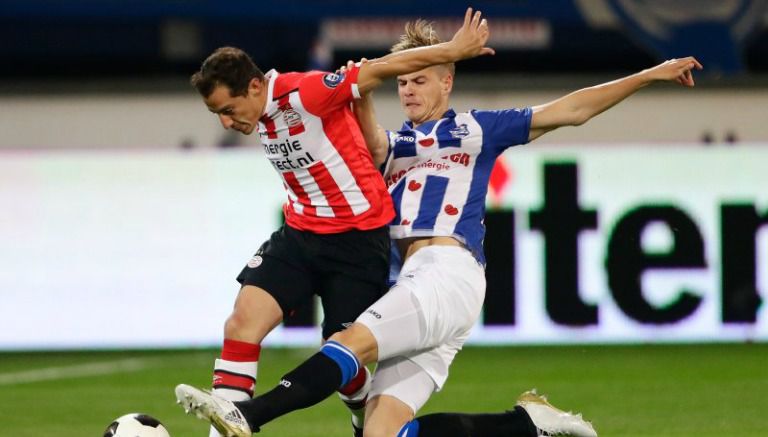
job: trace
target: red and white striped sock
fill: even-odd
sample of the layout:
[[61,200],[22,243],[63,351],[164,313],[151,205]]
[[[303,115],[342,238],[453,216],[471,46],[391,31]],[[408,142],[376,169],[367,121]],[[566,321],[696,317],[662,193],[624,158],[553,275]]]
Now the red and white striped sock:
[[258,362],[261,348],[259,344],[249,343],[235,340],[225,339],[220,359],[215,362],[213,382],[213,391],[219,396],[232,401],[238,401],[250,399],[253,395],[256,382]]
[[356,375],[343,387],[338,390],[339,396],[349,409],[352,414],[352,422],[353,426],[356,430],[362,430],[364,421],[365,411],[365,406],[367,401],[368,393],[371,387],[371,376],[366,367],[362,366]]
[[[215,360],[212,390],[216,395],[234,402],[247,400],[253,397],[257,376],[258,362],[262,345],[233,340],[225,339],[223,345],[220,359]],[[219,437],[218,432],[212,427],[208,437]]]

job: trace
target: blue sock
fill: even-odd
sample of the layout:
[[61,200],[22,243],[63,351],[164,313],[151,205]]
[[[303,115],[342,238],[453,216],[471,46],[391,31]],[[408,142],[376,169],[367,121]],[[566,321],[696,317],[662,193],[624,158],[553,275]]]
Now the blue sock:
[[338,342],[332,341],[328,341],[320,350],[320,352],[335,362],[336,362],[340,369],[342,374],[342,381],[340,387],[345,386],[357,373],[360,366],[354,354],[347,348]]
[[396,437],[417,437],[419,433],[419,424],[418,419],[414,419],[403,426],[398,433]]

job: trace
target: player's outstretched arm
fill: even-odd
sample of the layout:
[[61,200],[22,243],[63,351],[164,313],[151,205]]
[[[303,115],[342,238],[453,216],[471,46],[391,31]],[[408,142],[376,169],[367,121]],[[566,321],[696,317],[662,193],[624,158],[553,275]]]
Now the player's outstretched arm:
[[388,152],[388,140],[385,130],[377,123],[372,96],[372,91],[361,95],[361,99],[356,99],[353,103],[353,110],[360,126],[368,149],[372,156],[374,164],[377,168],[381,166],[385,160]]
[[548,132],[562,126],[575,126],[583,124],[592,118],[615,105],[645,86],[657,81],[673,81],[687,87],[694,87],[694,81],[692,73],[693,69],[703,69],[702,65],[693,57],[669,60],[656,66],[618,80],[579,90],[551,102],[533,107],[533,113],[529,138],[529,142]]
[[480,11],[473,12],[472,8],[468,8],[465,15],[463,25],[455,34],[451,41],[433,45],[395,52],[379,58],[370,60],[362,66],[358,76],[358,87],[361,94],[376,88],[386,79],[418,71],[429,66],[454,62],[483,55],[494,54],[494,50],[485,46],[490,34],[486,19],[483,19]]

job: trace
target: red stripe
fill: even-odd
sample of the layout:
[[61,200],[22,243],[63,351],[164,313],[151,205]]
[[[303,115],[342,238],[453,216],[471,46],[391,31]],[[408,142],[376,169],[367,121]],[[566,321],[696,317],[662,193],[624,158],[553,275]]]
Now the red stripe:
[[288,185],[298,198],[298,202],[304,206],[304,209],[302,214],[310,216],[317,216],[316,207],[312,206],[310,198],[295,176],[293,172],[286,172],[282,174]]
[[259,360],[261,345],[259,344],[251,343],[229,339],[224,339],[222,351],[221,355],[222,359],[229,361],[244,362],[251,362]]
[[347,201],[330,173],[322,162],[318,162],[310,167],[308,169],[326,198],[336,217],[348,217],[355,216]]
[[[284,111],[293,110],[293,108],[289,101],[290,97],[290,93],[280,97],[278,101],[279,110]],[[293,126],[289,126],[289,136],[297,135],[304,132],[305,128],[303,122],[301,122]]]
[[[383,180],[373,163],[372,159],[365,146],[365,141],[360,131],[359,126],[351,111],[345,111],[334,115],[335,119],[324,116],[322,120],[324,132],[345,163],[353,177],[360,191],[374,209],[383,202],[387,202],[390,198]],[[371,210],[361,213],[365,214]],[[377,217],[379,214],[374,213]]]
[[346,385],[338,389],[340,393],[346,396],[349,396],[359,391],[365,384],[367,377],[367,372],[361,367],[358,371],[357,375],[350,380]]
[[265,114],[261,117],[260,121],[265,125],[267,136],[270,139],[276,139],[277,137],[276,129],[274,120],[273,120]]
[[289,135],[293,136],[305,132],[305,128],[303,123],[302,123],[289,127]]
[[255,387],[255,378],[250,377],[243,375],[239,375],[217,370],[214,373],[213,389],[224,386],[229,387],[235,387],[247,392],[252,395]]

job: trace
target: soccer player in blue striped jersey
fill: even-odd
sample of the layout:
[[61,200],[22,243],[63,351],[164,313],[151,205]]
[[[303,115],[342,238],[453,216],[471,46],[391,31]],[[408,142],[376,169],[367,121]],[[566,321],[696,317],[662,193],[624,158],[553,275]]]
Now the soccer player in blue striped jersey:
[[[443,387],[449,366],[478,317],[485,289],[482,267],[485,262],[482,248],[484,207],[490,174],[497,157],[507,148],[529,142],[558,127],[581,125],[653,81],[675,81],[685,86],[694,86],[691,70],[703,68],[695,58],[674,59],[626,78],[580,90],[543,105],[519,109],[452,111],[449,104],[455,70],[454,64],[434,66],[414,73],[398,76],[398,95],[407,119],[399,131],[384,131],[376,122],[370,95],[356,102],[356,113],[376,165],[380,165],[395,205],[396,217],[390,225],[390,234],[405,262],[393,289],[356,320],[360,324],[339,334],[338,341],[358,356],[374,352],[379,362],[369,397],[365,425],[365,436],[452,436],[567,435],[586,436],[597,435],[591,425],[580,418],[557,410],[535,393],[524,393],[513,410],[497,414],[434,414],[412,419],[431,393]],[[393,52],[440,43],[430,24],[421,20],[408,24]],[[416,311],[418,318],[407,316]]]
[[[353,377],[361,366],[378,361],[367,407],[364,433],[366,437],[392,436],[405,437],[467,437],[559,435],[589,437],[597,436],[593,427],[579,416],[560,411],[534,392],[523,393],[514,409],[496,414],[441,413],[415,417],[432,393],[441,389],[447,378],[450,365],[479,316],[485,292],[484,259],[482,247],[484,204],[491,169],[498,155],[511,146],[527,143],[558,127],[580,125],[654,81],[675,81],[685,86],[693,86],[692,69],[703,67],[693,58],[674,59],[625,78],[580,90],[545,104],[527,108],[456,113],[448,106],[455,72],[453,64],[432,66],[418,72],[398,76],[398,94],[408,120],[399,131],[384,132],[376,123],[369,95],[355,103],[355,111],[375,163],[381,166],[395,205],[396,216],[390,226],[390,234],[404,263],[392,289],[358,317],[351,327],[333,335],[320,351],[284,377],[277,388],[250,401],[231,403],[188,386],[177,386],[177,397],[188,407],[224,429],[233,429],[232,436],[245,436],[278,415],[319,402]],[[420,21],[406,26],[406,33],[392,51],[439,44],[430,24]]]

